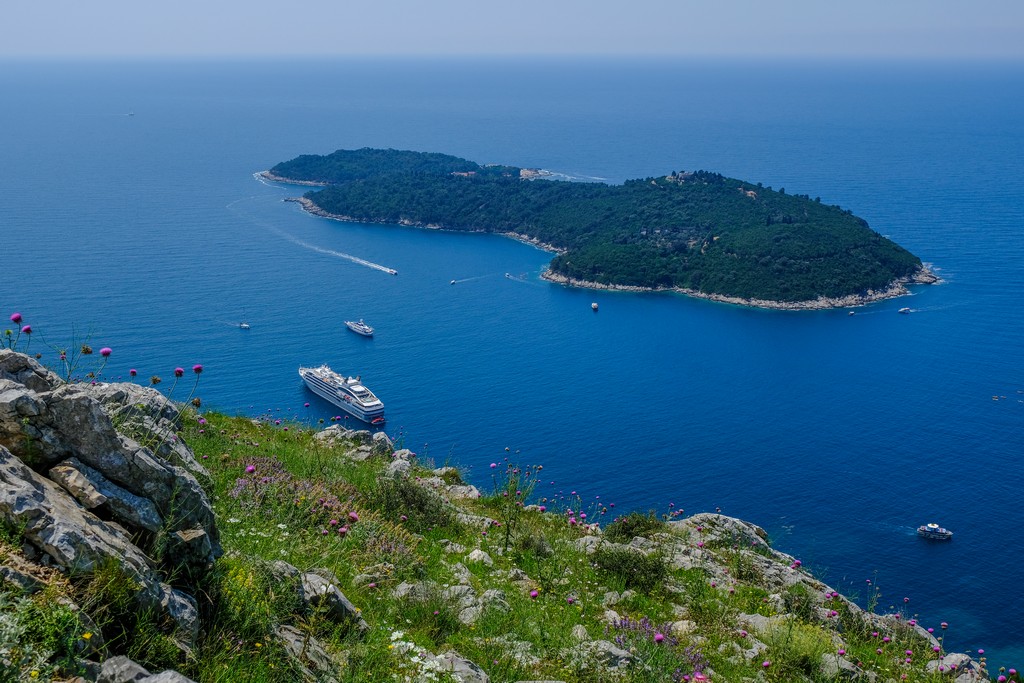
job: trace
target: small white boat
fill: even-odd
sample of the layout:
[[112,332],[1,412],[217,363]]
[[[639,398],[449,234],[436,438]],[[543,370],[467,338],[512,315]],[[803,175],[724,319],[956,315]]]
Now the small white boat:
[[848,316],[852,316],[855,315],[855,311],[851,310],[848,312]]
[[369,337],[373,337],[374,329],[368,325],[361,319],[358,321],[345,321],[345,324],[349,329],[358,334]]
[[917,532],[919,536],[933,540],[951,540],[953,536],[953,532],[940,526],[936,523],[928,523],[917,528]]
[[907,307],[903,307],[898,310],[899,314],[907,314],[911,313],[911,308]]
[[453,278],[450,282],[451,286],[452,285],[456,284],[456,280],[454,279]]
[[243,330],[249,330],[250,328],[250,324],[246,322],[243,322],[239,323],[239,328]]
[[594,302],[591,305],[592,310],[594,311],[598,311],[599,308],[598,303]]

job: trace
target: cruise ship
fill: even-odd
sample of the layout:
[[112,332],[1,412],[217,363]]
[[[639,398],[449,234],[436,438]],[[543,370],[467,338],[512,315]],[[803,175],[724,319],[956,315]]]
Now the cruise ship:
[[333,371],[326,364],[316,368],[299,367],[299,374],[308,388],[318,395],[355,417],[374,426],[383,426],[385,422],[383,403],[367,388],[361,382],[360,377],[345,377]]

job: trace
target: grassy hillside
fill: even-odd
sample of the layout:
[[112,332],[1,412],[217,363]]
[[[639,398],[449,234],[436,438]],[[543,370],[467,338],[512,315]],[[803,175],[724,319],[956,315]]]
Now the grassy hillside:
[[[289,683],[312,678],[341,681],[454,681],[434,657],[450,650],[479,666],[492,681],[812,681],[824,683],[865,675],[880,680],[935,681],[944,649],[906,615],[883,617],[864,612],[807,573],[797,560],[772,550],[756,527],[718,515],[678,516],[634,513],[616,519],[614,510],[577,500],[558,504],[531,496],[542,465],[508,462],[500,452],[477,498],[453,467],[437,468],[396,445],[397,451],[350,432],[325,441],[302,427],[211,414],[191,417],[182,436],[212,473],[212,493],[225,555],[199,580],[203,629],[192,656],[184,659],[142,615],[131,614],[115,567],[82,583],[49,576],[50,589],[21,600],[8,586],[0,604],[7,661],[49,650],[51,657],[22,669],[22,680],[49,679],[55,662],[69,662],[102,639],[104,655],[125,653],[154,670],[171,666],[203,683],[257,681]],[[273,567],[278,560],[331,577],[367,623],[365,631],[320,609],[298,611],[294,591]],[[321,667],[300,667],[273,633],[283,624],[297,630],[310,652],[323,647]],[[93,619],[91,627],[61,609],[61,596],[70,595]],[[19,556],[16,530],[6,529],[0,552],[6,564]]]

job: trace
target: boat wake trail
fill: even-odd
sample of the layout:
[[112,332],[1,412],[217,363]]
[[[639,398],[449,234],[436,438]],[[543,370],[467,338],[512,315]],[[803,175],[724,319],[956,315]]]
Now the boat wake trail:
[[269,227],[269,229],[292,243],[315,252],[343,259],[357,264],[393,275],[397,275],[397,270],[358,257],[353,255],[338,251],[321,247],[304,241],[288,233],[276,228]]
[[484,278],[494,276],[493,275],[482,275],[459,279],[455,279],[451,281],[451,284],[459,284],[472,281],[479,280]]
[[281,201],[277,198],[249,197],[235,200],[224,207],[240,215],[244,215],[247,219],[286,240],[296,245],[315,252],[339,258],[370,268],[393,275],[397,275],[397,270],[347,253],[321,247],[304,241],[289,233],[274,226],[267,221],[242,211],[235,205],[245,201]]

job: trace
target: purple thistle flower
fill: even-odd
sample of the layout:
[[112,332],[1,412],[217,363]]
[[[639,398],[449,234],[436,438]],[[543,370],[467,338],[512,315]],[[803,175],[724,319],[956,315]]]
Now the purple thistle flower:
[[23,320],[22,315],[18,312],[14,312],[10,317],[11,322],[18,324]]
[[100,355],[106,358],[110,356],[113,350],[109,347],[103,347],[100,351]]
[[175,377],[179,378],[183,376],[184,372],[184,368],[178,367],[174,369],[174,373]]
[[129,375],[134,378],[137,374],[137,370],[133,368],[129,370]]
[[25,325],[20,331],[24,334],[29,335],[33,332],[32,331],[31,325]]
[[193,365],[192,370],[196,375],[198,375],[202,373],[204,368],[202,364],[197,364]]
[[531,589],[530,594],[531,599],[535,599],[539,596],[537,595],[539,594],[537,590],[532,590]]

